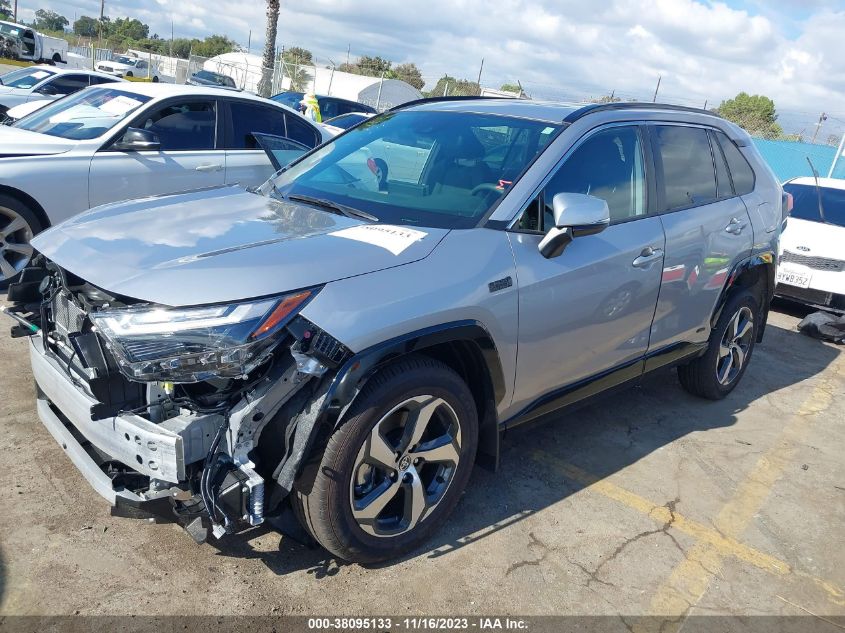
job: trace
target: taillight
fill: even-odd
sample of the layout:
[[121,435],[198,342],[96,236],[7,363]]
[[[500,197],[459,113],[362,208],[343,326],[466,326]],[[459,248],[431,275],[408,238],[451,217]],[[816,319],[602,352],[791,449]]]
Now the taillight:
[[783,198],[783,203],[784,217],[789,215],[793,209],[794,203],[794,198],[792,194],[784,191]]

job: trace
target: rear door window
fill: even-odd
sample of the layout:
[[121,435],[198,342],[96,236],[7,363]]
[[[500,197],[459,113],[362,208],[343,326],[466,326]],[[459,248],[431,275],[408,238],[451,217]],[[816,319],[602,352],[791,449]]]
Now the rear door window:
[[710,134],[711,146],[716,170],[717,184],[717,194],[719,199],[725,199],[733,196],[734,194],[729,172],[723,153],[713,131],[708,134]]
[[288,113],[284,113],[287,131],[284,135],[291,139],[311,148],[315,147],[323,141],[315,128],[310,125],[301,117],[297,115]]
[[717,200],[717,188],[714,163],[706,130],[701,128],[667,125],[654,126],[656,157],[663,175],[659,182],[663,189],[663,209],[669,211],[708,204]]
[[276,136],[286,136],[285,125],[285,113],[281,108],[269,107],[259,104],[240,101],[228,101],[231,118],[231,135],[227,140],[226,149],[260,149],[252,133],[255,132],[269,134]]
[[755,177],[752,169],[748,162],[734,143],[723,132],[715,132],[717,137],[723,150],[732,178],[735,191],[737,195],[745,195],[752,192],[754,188]]

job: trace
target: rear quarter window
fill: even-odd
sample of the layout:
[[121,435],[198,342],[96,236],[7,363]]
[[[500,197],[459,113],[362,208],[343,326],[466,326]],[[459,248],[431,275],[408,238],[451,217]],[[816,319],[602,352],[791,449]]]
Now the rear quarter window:
[[722,132],[716,132],[716,135],[723,150],[732,178],[735,191],[737,195],[745,195],[754,191],[755,177],[753,170],[737,146]]

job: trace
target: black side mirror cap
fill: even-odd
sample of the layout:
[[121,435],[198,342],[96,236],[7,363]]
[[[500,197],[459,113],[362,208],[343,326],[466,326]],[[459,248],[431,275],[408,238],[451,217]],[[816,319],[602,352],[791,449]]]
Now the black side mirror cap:
[[112,149],[126,151],[158,151],[161,147],[159,136],[148,130],[129,127],[121,139],[112,145]]

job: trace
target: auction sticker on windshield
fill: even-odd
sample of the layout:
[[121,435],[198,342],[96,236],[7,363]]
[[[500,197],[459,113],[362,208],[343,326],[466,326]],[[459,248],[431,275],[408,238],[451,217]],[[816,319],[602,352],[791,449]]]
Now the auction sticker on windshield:
[[118,115],[124,114],[141,105],[141,102],[126,96],[120,95],[113,98],[99,106],[100,110],[109,114]]
[[397,256],[413,244],[427,236],[425,232],[400,226],[371,224],[352,227],[328,234],[330,235],[367,243],[384,248]]

